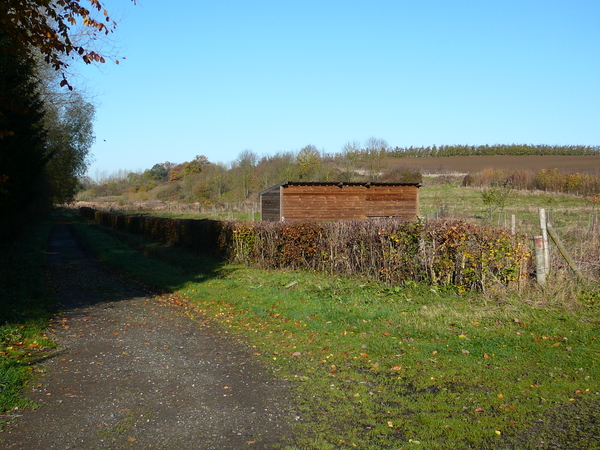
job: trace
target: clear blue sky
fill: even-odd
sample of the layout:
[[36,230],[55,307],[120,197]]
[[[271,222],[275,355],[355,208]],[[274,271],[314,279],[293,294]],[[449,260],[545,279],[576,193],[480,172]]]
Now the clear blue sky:
[[261,156],[283,151],[296,151],[309,143],[329,153],[339,152],[345,143],[376,137],[400,147],[451,144],[472,145],[506,143],[600,145],[600,1],[596,0],[356,0],[234,0],[224,1],[182,0],[175,2],[139,0],[135,7],[130,0],[104,0],[105,6],[120,23],[114,38],[124,59],[119,66],[107,62],[101,69],[86,67],[83,71],[89,90],[97,95],[96,143],[92,149],[95,160],[87,174],[149,168],[160,162],[185,162],[202,153],[212,162],[231,162],[247,148]]

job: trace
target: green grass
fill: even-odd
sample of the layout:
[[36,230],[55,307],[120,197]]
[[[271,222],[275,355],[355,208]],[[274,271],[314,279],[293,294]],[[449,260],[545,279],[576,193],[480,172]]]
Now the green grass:
[[197,207],[193,205],[188,205],[184,203],[173,206],[171,210],[141,211],[138,209],[127,209],[128,205],[123,205],[121,211],[111,211],[115,214],[134,215],[149,215],[153,217],[158,217],[184,219],[196,219],[194,220],[208,219],[226,221],[239,221],[243,222],[260,220],[260,211],[254,211],[254,216],[251,211],[226,211],[220,210],[213,212],[205,207],[202,212],[198,212]]
[[583,197],[566,194],[537,191],[526,191],[512,190],[503,211],[496,210],[490,215],[489,207],[483,204],[481,188],[464,188],[460,186],[462,180],[456,179],[436,184],[435,180],[425,178],[419,195],[421,216],[432,218],[439,217],[442,211],[448,216],[462,218],[481,224],[487,224],[510,227],[511,220],[510,216],[515,214],[517,222],[517,231],[524,234],[539,233],[539,208],[546,209],[550,220],[555,227],[571,227],[586,228],[600,216],[598,209]]
[[526,293],[504,293],[485,297],[478,295],[461,296],[417,285],[407,288],[390,288],[380,284],[328,277],[316,273],[272,272],[218,263],[115,232],[103,234],[101,228],[80,222],[77,229],[106,262],[186,298],[195,311],[212,317],[232,334],[254,347],[255,354],[271,367],[276,377],[290,381],[300,418],[296,426],[297,440],[286,449],[397,449],[401,448],[456,449],[600,448],[600,363],[600,327],[598,302],[590,301],[584,305],[559,297],[565,286],[551,283],[543,288],[535,287]]
[[251,212],[247,212],[233,211],[229,212],[225,211],[219,211],[214,214],[206,211],[201,213],[191,211],[187,213],[185,210],[181,212],[171,211],[172,212],[164,211],[150,213],[152,216],[157,217],[175,218],[184,219],[194,219],[198,220],[203,219],[209,219],[227,221],[229,220],[234,221],[240,221],[244,222],[249,221],[260,221],[260,212],[255,211],[253,217]]
[[16,408],[29,407],[33,405],[21,395],[23,388],[38,370],[34,363],[47,354],[55,345],[43,336],[54,302],[44,286],[44,263],[46,256],[46,245],[51,226],[50,222],[44,222],[28,230],[23,237],[9,243],[0,244],[2,249],[0,261],[0,413],[5,413]]

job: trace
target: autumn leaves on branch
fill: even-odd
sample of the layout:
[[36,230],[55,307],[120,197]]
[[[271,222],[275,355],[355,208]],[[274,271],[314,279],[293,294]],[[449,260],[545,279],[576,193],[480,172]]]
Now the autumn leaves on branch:
[[70,87],[63,70],[69,66],[68,59],[80,57],[87,65],[94,62],[105,63],[105,57],[93,48],[78,42],[73,37],[75,27],[83,28],[89,37],[88,42],[92,43],[102,36],[108,35],[116,29],[117,23],[110,18],[108,11],[104,8],[99,0],[88,0],[89,9],[83,6],[81,0],[3,0],[0,4],[0,28],[4,30],[3,34],[10,40],[10,46],[0,42],[0,51],[15,53],[27,59],[40,55],[54,70],[63,72],[63,78],[60,85]]

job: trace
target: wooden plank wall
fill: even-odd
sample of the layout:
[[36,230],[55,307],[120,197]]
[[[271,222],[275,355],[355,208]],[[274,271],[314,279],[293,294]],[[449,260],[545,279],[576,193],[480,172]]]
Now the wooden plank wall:
[[367,188],[365,209],[367,217],[399,217],[407,221],[416,221],[419,211],[419,197],[418,199],[419,188],[415,186],[371,186]]
[[341,187],[336,185],[314,185],[298,186],[290,185],[282,188],[282,216],[285,221],[313,220],[322,221],[361,220],[371,217],[399,217],[405,220],[416,220],[418,213],[418,188],[414,186],[357,186],[345,185]]
[[266,221],[280,221],[280,195],[279,188],[269,191],[262,194],[261,199],[261,220]]

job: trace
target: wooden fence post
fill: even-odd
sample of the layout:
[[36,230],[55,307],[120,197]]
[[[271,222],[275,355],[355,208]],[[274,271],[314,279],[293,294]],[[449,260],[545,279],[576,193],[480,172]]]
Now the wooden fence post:
[[544,251],[543,236],[535,236],[534,239],[535,252],[536,274],[536,278],[537,282],[541,285],[545,284],[546,280],[546,270],[544,266]]
[[550,263],[549,246],[547,226],[547,221],[546,212],[544,208],[539,209],[541,232],[542,230],[543,246],[543,251],[544,263],[545,271],[546,275],[549,275],[550,269]]

